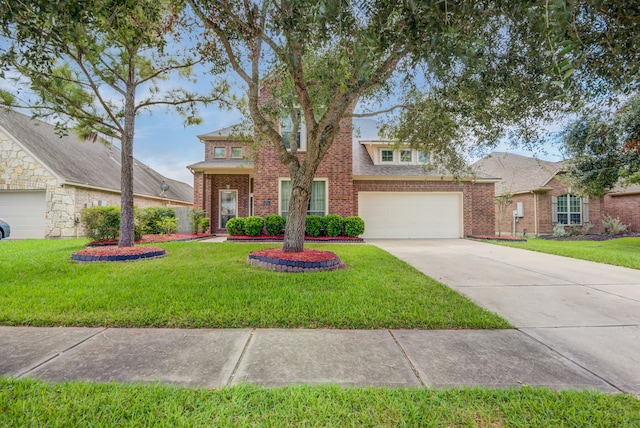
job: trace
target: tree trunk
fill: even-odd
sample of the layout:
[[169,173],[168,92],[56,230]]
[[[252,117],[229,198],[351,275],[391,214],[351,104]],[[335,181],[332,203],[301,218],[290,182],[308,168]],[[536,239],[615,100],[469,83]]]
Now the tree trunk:
[[119,247],[133,247],[135,243],[134,197],[133,192],[133,144],[135,124],[135,87],[128,87],[125,99],[124,136],[122,136],[121,143],[121,211],[119,245]]
[[[296,183],[297,180],[292,179],[292,193],[289,205],[289,209],[285,229],[283,248],[283,252],[302,252],[304,249],[304,243],[306,218],[309,201],[311,194],[311,183]],[[310,177],[312,182],[313,176]]]

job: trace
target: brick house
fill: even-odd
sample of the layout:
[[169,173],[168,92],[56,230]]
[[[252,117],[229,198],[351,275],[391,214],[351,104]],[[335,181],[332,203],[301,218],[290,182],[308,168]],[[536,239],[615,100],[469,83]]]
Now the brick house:
[[[493,200],[495,180],[482,175],[457,182],[430,159],[429,154],[412,149],[395,148],[379,138],[377,124],[374,120],[344,118],[341,123],[341,130],[317,171],[313,186],[308,214],[338,214],[342,216],[359,215],[365,222],[364,238],[459,238],[469,235],[493,234],[495,216]],[[252,151],[250,142],[234,136],[234,128],[230,127],[199,136],[200,141],[204,144],[204,160],[187,167],[194,173],[194,208],[205,210],[216,233],[226,233],[225,224],[230,217],[263,216],[276,213],[286,216],[290,186],[288,170],[279,160],[275,149],[266,145],[259,145]],[[300,153],[304,157],[305,130],[303,125],[296,138]],[[283,124],[280,131],[291,141],[287,125]]]
[[511,192],[513,203],[500,212],[500,206],[496,204],[496,222],[495,231],[510,235],[513,231],[513,212],[517,211],[515,228],[516,234],[543,235],[552,234],[555,224],[575,225],[580,226],[587,224],[591,225],[590,233],[604,233],[602,220],[605,215],[619,218],[624,223],[629,225],[631,231],[640,231],[640,186],[626,188],[617,188],[610,192],[603,198],[592,198],[578,195],[564,179],[565,169],[563,162],[551,162],[520,155],[501,152],[495,152],[473,164],[474,170],[500,179],[495,186],[495,195],[500,196]]
[[[83,236],[83,228],[80,219],[81,210],[89,206],[120,205],[120,151],[116,146],[80,141],[73,134],[60,138],[52,125],[6,109],[0,109],[0,216],[6,219],[11,226],[11,239],[34,238],[58,238]],[[170,179],[136,160],[134,166],[134,203],[140,208],[152,206],[192,206],[193,190],[190,185]],[[160,187],[164,181],[170,188],[163,194]]]

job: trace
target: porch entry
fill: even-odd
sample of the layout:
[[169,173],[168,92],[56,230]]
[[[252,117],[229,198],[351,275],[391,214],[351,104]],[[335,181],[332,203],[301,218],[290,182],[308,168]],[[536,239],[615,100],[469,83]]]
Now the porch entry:
[[220,220],[220,228],[226,228],[226,223],[232,218],[237,217],[238,203],[237,190],[220,190],[219,206]]

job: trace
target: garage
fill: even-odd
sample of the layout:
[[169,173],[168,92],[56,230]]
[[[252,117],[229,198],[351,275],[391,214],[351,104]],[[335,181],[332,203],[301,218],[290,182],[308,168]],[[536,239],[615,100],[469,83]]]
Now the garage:
[[4,218],[11,226],[11,234],[10,239],[45,238],[45,191],[0,191],[0,217]]
[[462,193],[386,192],[358,192],[358,215],[365,221],[365,231],[362,238],[463,238]]

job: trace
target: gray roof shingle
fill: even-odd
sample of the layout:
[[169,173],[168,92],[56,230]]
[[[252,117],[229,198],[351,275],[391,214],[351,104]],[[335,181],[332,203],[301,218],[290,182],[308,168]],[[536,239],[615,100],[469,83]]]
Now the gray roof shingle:
[[501,178],[501,181],[496,183],[495,191],[497,195],[507,191],[518,193],[543,188],[547,185],[550,179],[554,177],[557,173],[564,170],[564,163],[547,161],[535,158],[504,152],[495,152],[474,163],[472,167],[478,172]]
[[[63,137],[56,136],[54,126],[42,121],[33,119],[23,114],[0,108],[0,125],[41,162],[63,180],[70,183],[98,187],[120,192],[120,149],[112,144],[82,141],[72,133]],[[156,197],[161,193],[160,186],[164,180],[171,187],[163,196],[169,199],[193,203],[193,189],[189,184],[169,179],[138,160],[134,159],[134,193]]]

